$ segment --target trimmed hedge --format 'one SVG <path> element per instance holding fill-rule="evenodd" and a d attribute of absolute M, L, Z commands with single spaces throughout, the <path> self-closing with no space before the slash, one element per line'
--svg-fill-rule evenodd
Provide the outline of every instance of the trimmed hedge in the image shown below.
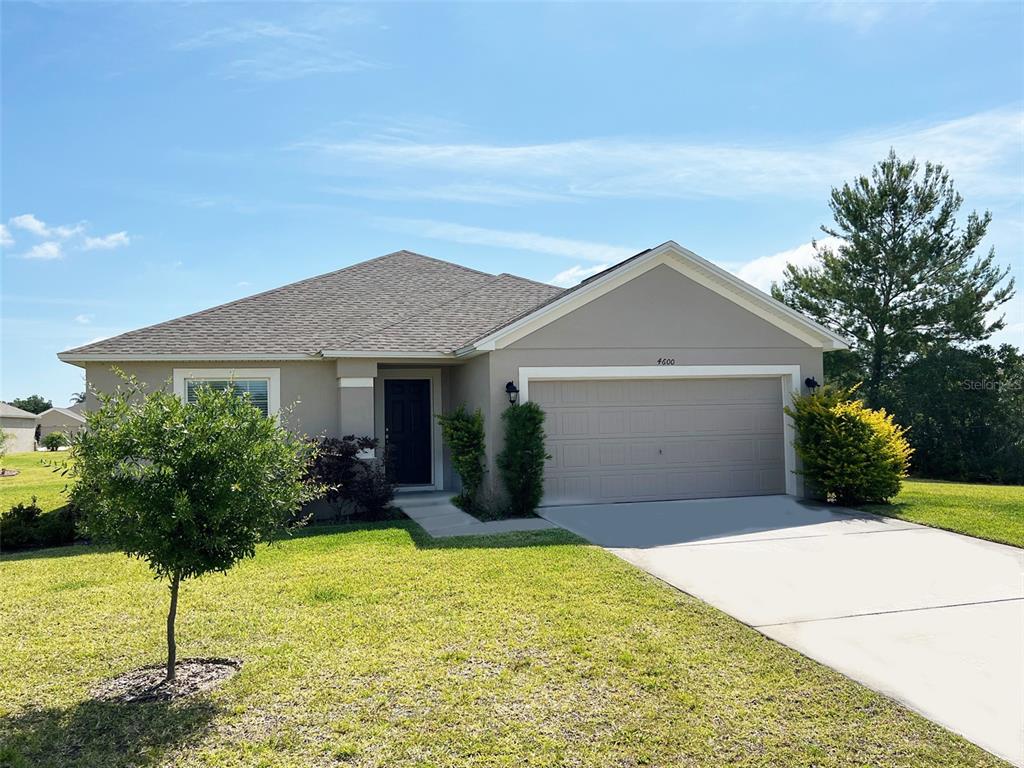
<path fill-rule="evenodd" d="M 912 449 L 905 436 L 906 430 L 895 423 L 892 417 L 883 410 L 872 410 L 853 396 L 857 387 L 846 389 L 826 386 L 814 393 L 795 397 L 792 406 L 785 411 L 793 420 L 797 433 L 795 448 L 803 463 L 802 475 L 806 478 L 809 493 L 825 500 L 845 505 L 887 502 L 898 494 L 908 469 Z"/>
<path fill-rule="evenodd" d="M 462 487 L 460 494 L 452 500 L 461 508 L 471 513 L 479 506 L 479 493 L 484 477 L 486 456 L 484 418 L 479 408 L 470 414 L 461 404 L 452 414 L 437 416 L 442 432 L 443 440 L 450 450 L 453 467 L 461 479 Z"/>
<path fill-rule="evenodd" d="M 545 448 L 545 434 L 543 428 L 545 413 L 536 403 L 528 402 L 509 406 L 502 414 L 505 430 L 505 446 L 496 460 L 505 491 L 509 517 L 533 516 L 543 496 L 544 461 L 549 458 Z"/>

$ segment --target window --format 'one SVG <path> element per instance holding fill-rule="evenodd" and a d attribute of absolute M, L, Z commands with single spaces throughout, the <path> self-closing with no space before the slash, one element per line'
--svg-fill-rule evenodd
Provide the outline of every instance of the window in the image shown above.
<path fill-rule="evenodd" d="M 196 392 L 200 386 L 208 386 L 218 390 L 225 390 L 231 387 L 237 395 L 248 395 L 253 405 L 257 407 L 265 416 L 269 414 L 269 381 L 265 379 L 243 379 L 225 380 L 188 378 L 186 382 L 186 402 L 194 402 L 196 398 Z"/>
<path fill-rule="evenodd" d="M 206 368 L 184 369 L 175 368 L 173 372 L 174 393 L 186 402 L 194 402 L 197 389 L 204 385 L 223 390 L 230 388 L 238 394 L 247 394 L 253 403 L 264 415 L 277 416 L 280 406 L 280 368 L 256 369 L 220 369 Z"/>

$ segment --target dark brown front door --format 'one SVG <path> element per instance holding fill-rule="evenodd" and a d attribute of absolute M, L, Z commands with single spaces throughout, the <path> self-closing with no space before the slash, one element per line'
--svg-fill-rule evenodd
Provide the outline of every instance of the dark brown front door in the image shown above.
<path fill-rule="evenodd" d="M 388 454 L 397 483 L 405 485 L 427 485 L 432 482 L 431 413 L 430 379 L 385 379 L 384 384 L 384 412 L 386 443 Z"/>

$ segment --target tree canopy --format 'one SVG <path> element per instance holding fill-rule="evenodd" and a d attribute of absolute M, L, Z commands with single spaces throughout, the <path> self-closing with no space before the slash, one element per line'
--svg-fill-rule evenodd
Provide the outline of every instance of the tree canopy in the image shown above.
<path fill-rule="evenodd" d="M 1004 326 L 1004 319 L 992 313 L 1014 295 L 1014 280 L 1008 279 L 1008 269 L 996 264 L 994 249 L 976 256 L 991 220 L 990 212 L 968 214 L 962 224 L 956 220 L 963 202 L 946 170 L 939 164 L 900 160 L 892 150 L 870 173 L 831 191 L 830 207 L 835 223 L 821 227 L 823 232 L 842 241 L 836 248 L 818 246 L 816 262 L 808 267 L 788 265 L 782 283 L 772 287 L 773 296 L 855 341 L 852 356 L 839 356 L 835 361 L 845 367 L 847 381 L 859 373 L 865 384 L 864 393 L 869 404 L 879 406 L 883 388 L 913 356 L 953 344 L 982 341 Z"/>
<path fill-rule="evenodd" d="M 86 414 L 86 429 L 77 436 L 68 468 L 75 482 L 72 498 L 81 511 L 84 531 L 94 538 L 110 542 L 129 555 L 145 560 L 158 578 L 170 581 L 171 599 L 167 630 L 168 652 L 167 679 L 173 679 L 175 659 L 174 622 L 180 581 L 216 571 L 225 572 L 241 559 L 253 556 L 257 547 L 294 522 L 309 492 L 303 481 L 313 445 L 282 428 L 273 417 L 265 417 L 248 399 L 231 391 L 200 387 L 194 403 L 184 403 L 177 395 L 161 390 L 146 393 L 135 379 L 127 377 L 114 393 L 98 394 L 99 406 Z"/>
<path fill-rule="evenodd" d="M 53 407 L 52 401 L 44 398 L 40 395 L 35 394 L 22 398 L 17 398 L 12 401 L 11 405 L 34 414 L 39 414 Z"/>

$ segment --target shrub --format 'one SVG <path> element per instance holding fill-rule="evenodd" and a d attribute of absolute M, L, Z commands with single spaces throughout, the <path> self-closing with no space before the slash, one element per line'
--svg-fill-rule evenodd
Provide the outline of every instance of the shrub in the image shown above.
<path fill-rule="evenodd" d="M 43 447 L 50 451 L 56 451 L 60 448 L 66 446 L 69 442 L 67 437 L 64 433 L 57 431 L 49 433 L 43 437 L 41 442 Z"/>
<path fill-rule="evenodd" d="M 356 506 L 358 518 L 373 521 L 388 518 L 390 505 L 395 495 L 395 485 L 389 475 L 385 460 L 359 461 L 346 487 L 347 496 Z"/>
<path fill-rule="evenodd" d="M 527 402 L 508 407 L 502 414 L 505 431 L 505 445 L 496 460 L 505 492 L 509 516 L 532 516 L 543 497 L 543 481 L 544 463 L 549 457 L 546 453 L 543 427 L 545 413 L 536 403 Z"/>
<path fill-rule="evenodd" d="M 795 397 L 792 407 L 787 407 L 786 412 L 793 420 L 797 433 L 795 448 L 803 463 L 802 475 L 806 478 L 811 494 L 839 504 L 854 505 L 872 502 L 887 502 L 899 492 L 902 480 L 906 475 L 912 450 L 905 436 L 906 430 L 896 424 L 891 416 L 883 410 L 871 410 L 853 396 L 856 388 L 845 389 L 825 386 L 816 393 Z"/>
<path fill-rule="evenodd" d="M 322 438 L 316 441 L 315 455 L 307 470 L 309 479 L 322 489 L 320 498 L 332 503 L 349 502 L 354 506 L 354 513 L 347 515 L 350 519 L 376 520 L 385 516 L 385 511 L 394 497 L 395 487 L 390 477 L 386 457 L 382 460 L 366 460 L 358 458 L 359 452 L 377 449 L 378 441 L 373 437 L 349 435 L 341 438 Z M 339 510 L 338 519 L 343 516 Z"/>
<path fill-rule="evenodd" d="M 460 405 L 458 409 L 449 415 L 439 415 L 438 420 L 441 426 L 444 443 L 449 447 L 453 467 L 460 477 L 462 486 L 461 493 L 453 500 L 460 508 L 471 511 L 479 505 L 479 492 L 483 481 L 485 469 L 485 441 L 484 418 L 479 408 L 472 413 L 467 412 L 464 406 Z"/>
<path fill-rule="evenodd" d="M 313 447 L 255 408 L 248 396 L 201 385 L 192 404 L 163 389 L 147 394 L 135 378 L 126 378 L 113 394 L 99 394 L 99 406 L 86 414 L 86 427 L 76 439 L 66 471 L 77 481 L 72 497 L 82 511 L 85 532 L 112 543 L 127 554 L 145 560 L 158 577 L 169 582 L 170 604 L 167 619 L 167 680 L 175 678 L 176 647 L 174 629 L 180 582 L 212 572 L 227 572 L 238 560 L 254 556 L 258 544 L 270 540 L 287 527 L 310 494 L 302 481 Z"/>
<path fill-rule="evenodd" d="M 75 536 L 75 510 L 70 504 L 48 512 L 43 512 L 37 504 L 37 499 L 33 496 L 30 503 L 19 502 L 0 516 L 0 549 L 7 551 L 23 549 L 51 547 L 73 543 Z"/>

